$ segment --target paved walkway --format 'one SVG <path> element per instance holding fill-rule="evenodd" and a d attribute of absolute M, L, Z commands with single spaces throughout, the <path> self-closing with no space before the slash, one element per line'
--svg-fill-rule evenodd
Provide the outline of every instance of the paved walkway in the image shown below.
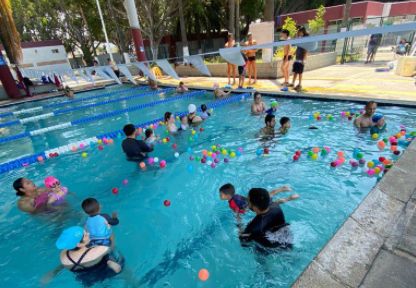
<path fill-rule="evenodd" d="M 403 77 L 396 75 L 392 71 L 388 72 L 376 72 L 375 68 L 385 67 L 386 62 L 378 62 L 375 64 L 365 64 L 361 62 L 352 64 L 336 65 L 318 69 L 304 73 L 304 79 L 303 83 L 304 93 L 311 94 L 346 96 L 351 96 L 363 99 L 416 102 L 416 90 L 415 79 L 411 77 Z M 223 86 L 227 84 L 227 78 L 203 77 L 188 77 L 180 79 L 187 85 L 194 88 L 211 88 L 214 82 L 216 82 Z M 265 80 L 261 79 L 254 85 L 250 85 L 254 88 L 262 92 L 280 92 L 280 85 L 281 79 L 275 80 Z M 158 79 L 163 84 L 177 85 L 178 81 L 173 79 Z M 236 84 L 233 88 L 237 88 Z"/>

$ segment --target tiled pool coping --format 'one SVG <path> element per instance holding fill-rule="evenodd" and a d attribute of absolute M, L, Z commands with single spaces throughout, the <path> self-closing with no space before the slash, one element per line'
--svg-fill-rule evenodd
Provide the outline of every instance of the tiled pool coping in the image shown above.
<path fill-rule="evenodd" d="M 416 218 L 416 141 L 413 141 L 393 167 L 369 193 L 362 202 L 349 217 L 298 278 L 292 287 L 329 287 L 333 288 L 340 287 L 414 287 L 416 263 L 416 234 L 414 229 L 408 233 L 410 227 Z M 404 275 L 393 277 L 393 270 Z"/>

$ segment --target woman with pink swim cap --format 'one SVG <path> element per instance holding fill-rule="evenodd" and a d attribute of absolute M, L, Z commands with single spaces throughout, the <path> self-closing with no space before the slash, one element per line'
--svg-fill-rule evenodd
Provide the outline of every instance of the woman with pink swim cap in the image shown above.
<path fill-rule="evenodd" d="M 59 205 L 61 205 L 65 200 L 66 194 L 67 196 L 68 191 L 67 187 L 65 187 L 61 186 L 60 181 L 56 178 L 52 176 L 49 176 L 45 178 L 44 183 L 48 191 L 48 204 L 50 204 L 54 206 Z"/>

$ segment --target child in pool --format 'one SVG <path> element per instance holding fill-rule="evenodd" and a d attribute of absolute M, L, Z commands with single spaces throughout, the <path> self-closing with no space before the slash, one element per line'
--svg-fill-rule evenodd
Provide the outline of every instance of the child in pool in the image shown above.
<path fill-rule="evenodd" d="M 45 178 L 44 183 L 48 191 L 48 204 L 50 204 L 54 206 L 62 204 L 65 200 L 66 195 L 68 194 L 68 190 L 67 187 L 65 187 L 61 186 L 60 181 L 56 178 L 52 176 L 49 176 Z"/>
<path fill-rule="evenodd" d="M 229 206 L 235 213 L 240 214 L 244 214 L 247 210 L 248 206 L 248 202 L 247 197 L 240 195 L 235 193 L 235 188 L 232 184 L 228 183 L 220 187 L 219 191 L 221 200 L 228 200 Z M 271 198 L 278 193 L 291 191 L 290 187 L 286 186 L 283 186 L 273 190 L 269 194 Z M 281 204 L 289 201 L 294 200 L 299 198 L 299 194 L 293 194 L 286 198 L 279 199 L 274 202 Z"/>
<path fill-rule="evenodd" d="M 188 129 L 189 128 L 189 124 L 188 117 L 186 115 L 182 115 L 180 118 L 180 123 L 181 121 L 180 128 L 179 127 L 178 131 L 184 131 Z"/>
<path fill-rule="evenodd" d="M 279 122 L 280 122 L 280 126 L 281 125 L 279 129 L 279 133 L 284 135 L 285 134 L 288 132 L 291 127 L 290 117 L 282 117 Z"/>
<path fill-rule="evenodd" d="M 386 126 L 387 124 L 385 122 L 384 115 L 380 113 L 373 114 L 372 121 L 374 125 L 370 129 L 370 134 L 374 134 L 376 133 L 378 134 L 383 132 L 386 130 Z"/>
<path fill-rule="evenodd" d="M 90 238 L 89 247 L 96 246 L 112 246 L 113 238 L 111 226 L 119 225 L 119 221 L 115 212 L 113 212 L 111 217 L 107 214 L 102 214 L 100 205 L 98 201 L 94 198 L 86 198 L 82 203 L 82 207 L 85 213 L 89 215 L 85 225 L 85 229 L 89 234 Z"/>
<path fill-rule="evenodd" d="M 204 120 L 210 117 L 211 115 L 211 114 L 208 110 L 207 106 L 204 104 L 202 104 L 201 107 L 201 112 L 200 117 Z"/>
<path fill-rule="evenodd" d="M 266 112 L 268 114 L 272 114 L 274 115 L 276 113 L 278 105 L 277 101 L 273 100 L 271 103 L 271 108 L 267 109 Z"/>
<path fill-rule="evenodd" d="M 151 129 L 149 128 L 145 130 L 145 138 L 144 140 L 146 144 L 150 147 L 152 147 L 157 140 L 157 138 L 154 134 L 154 131 Z"/>

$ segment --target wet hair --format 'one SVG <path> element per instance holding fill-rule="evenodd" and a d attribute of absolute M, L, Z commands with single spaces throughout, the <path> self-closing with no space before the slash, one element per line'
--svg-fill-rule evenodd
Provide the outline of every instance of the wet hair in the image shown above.
<path fill-rule="evenodd" d="M 266 114 L 265 121 L 266 126 L 268 122 L 269 124 L 275 117 L 276 116 L 272 114 L 268 114 L 267 116 Z"/>
<path fill-rule="evenodd" d="M 202 112 L 204 112 L 208 109 L 207 108 L 206 104 L 202 104 L 200 107 Z"/>
<path fill-rule="evenodd" d="M 229 32 L 227 33 L 227 37 L 233 37 L 233 34 Z"/>
<path fill-rule="evenodd" d="M 291 35 L 290 34 L 290 32 L 286 29 L 281 29 L 283 30 L 279 31 L 287 36 Z"/>
<path fill-rule="evenodd" d="M 290 118 L 285 116 L 283 117 L 281 117 L 279 123 L 280 121 L 280 125 L 282 126 L 290 121 Z"/>
<path fill-rule="evenodd" d="M 180 81 L 179 84 L 180 85 L 184 85 L 184 82 Z"/>
<path fill-rule="evenodd" d="M 269 207 L 270 203 L 270 196 L 267 190 L 263 188 L 253 188 L 249 190 L 248 198 L 250 203 L 261 211 L 265 210 Z"/>
<path fill-rule="evenodd" d="M 83 201 L 81 206 L 85 213 L 89 215 L 89 216 L 93 216 L 97 214 L 99 212 L 100 206 L 99 202 L 94 198 L 88 198 Z"/>
<path fill-rule="evenodd" d="M 23 188 L 23 179 L 25 178 L 20 178 L 16 179 L 13 183 L 13 187 L 16 191 L 16 196 L 23 196 L 26 194 L 23 192 L 19 190 Z"/>
<path fill-rule="evenodd" d="M 302 32 L 303 34 L 303 36 L 309 36 L 309 34 L 307 32 L 305 27 L 303 26 L 299 26 L 297 32 Z"/>
<path fill-rule="evenodd" d="M 367 104 L 365 106 L 366 109 L 370 107 L 371 105 L 376 104 L 378 104 L 374 101 L 371 101 L 367 102 Z"/>
<path fill-rule="evenodd" d="M 261 97 L 261 93 L 257 91 L 253 94 L 254 101 L 256 99 L 257 95 L 260 95 Z"/>
<path fill-rule="evenodd" d="M 145 134 L 146 138 L 148 138 L 153 134 L 153 130 L 149 128 L 145 130 Z"/>
<path fill-rule="evenodd" d="M 220 187 L 219 191 L 224 194 L 226 195 L 233 196 L 235 193 L 235 188 L 232 184 L 228 183 Z"/>
<path fill-rule="evenodd" d="M 128 124 L 123 127 L 123 132 L 124 132 L 126 136 L 130 136 L 133 135 L 133 134 L 136 130 L 135 126 L 132 124 Z"/>
<path fill-rule="evenodd" d="M 172 114 L 171 112 L 165 112 L 164 117 L 164 121 L 167 122 L 170 118 Z"/>

